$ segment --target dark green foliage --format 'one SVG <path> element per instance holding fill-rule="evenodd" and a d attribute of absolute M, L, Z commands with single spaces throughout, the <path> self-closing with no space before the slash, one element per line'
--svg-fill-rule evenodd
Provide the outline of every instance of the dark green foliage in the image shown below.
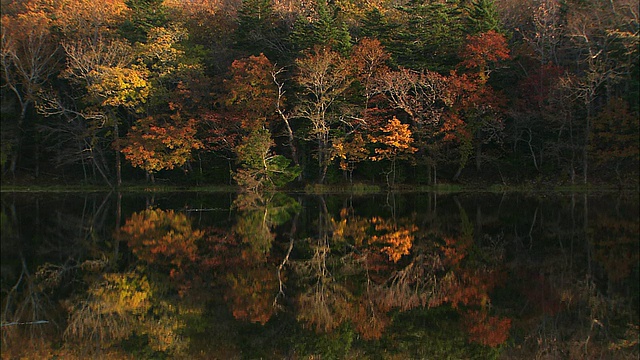
<path fill-rule="evenodd" d="M 380 40 L 384 44 L 389 43 L 389 39 L 397 25 L 390 23 L 388 19 L 376 8 L 365 13 L 365 17 L 362 21 L 362 25 L 360 31 L 362 37 L 374 38 Z"/>
<path fill-rule="evenodd" d="M 240 50 L 256 56 L 263 52 L 270 59 L 276 61 L 279 59 L 287 59 L 290 55 L 290 45 L 288 41 L 289 31 L 283 19 L 277 16 L 274 12 L 272 1 L 268 0 L 243 0 L 241 8 L 238 11 L 238 26 L 235 33 L 235 46 Z"/>
<path fill-rule="evenodd" d="M 235 179 L 239 185 L 251 190 L 257 190 L 265 188 L 282 187 L 300 175 L 300 169 L 296 166 L 291 166 L 291 161 L 283 156 L 274 154 L 271 151 L 272 142 L 270 132 L 266 129 L 255 129 L 247 136 L 241 145 L 237 147 L 238 161 L 240 168 L 235 175 Z"/>
<path fill-rule="evenodd" d="M 316 6 L 317 18 L 310 21 L 306 18 L 300 17 L 296 20 L 291 36 L 291 40 L 296 50 L 301 51 L 309 49 L 316 45 L 328 46 L 342 54 L 346 54 L 351 47 L 351 38 L 346 23 L 340 20 L 337 14 L 325 0 L 318 0 Z"/>
<path fill-rule="evenodd" d="M 388 46 L 398 65 L 418 70 L 426 69 L 445 73 L 454 68 L 458 61 L 457 53 L 464 40 L 463 21 L 462 12 L 458 2 L 454 1 L 442 3 L 438 2 L 426 2 L 413 0 L 408 4 L 399 8 L 404 19 L 403 23 L 399 24 L 397 31 L 392 37 L 392 43 Z"/>
<path fill-rule="evenodd" d="M 499 33 L 503 33 L 501 21 L 497 9 L 493 0 L 473 0 L 468 11 L 468 17 L 470 33 L 475 34 L 490 31 L 488 30 L 493 30 Z"/>
<path fill-rule="evenodd" d="M 151 28 L 164 26 L 169 22 L 166 10 L 163 4 L 164 0 L 126 0 L 125 3 L 131 10 L 131 16 L 123 24 L 121 28 L 121 32 L 124 38 L 128 39 L 131 43 L 142 42 L 146 42 L 148 32 Z"/>

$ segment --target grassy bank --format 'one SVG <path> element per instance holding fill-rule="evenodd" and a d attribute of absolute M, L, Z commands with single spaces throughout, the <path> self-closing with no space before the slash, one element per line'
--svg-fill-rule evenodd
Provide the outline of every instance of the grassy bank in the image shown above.
<path fill-rule="evenodd" d="M 434 185 L 423 185 L 401 184 L 391 187 L 362 183 L 352 184 L 309 184 L 302 186 L 284 188 L 278 190 L 286 192 L 296 192 L 308 194 L 372 194 L 390 191 L 399 193 L 422 192 L 454 193 L 459 192 L 491 192 L 495 193 L 512 192 L 576 192 L 580 193 L 593 192 L 640 191 L 640 186 L 629 185 L 622 187 L 617 184 L 598 184 L 576 185 L 554 184 L 547 183 L 543 184 L 526 183 L 509 185 L 497 184 L 476 184 L 472 183 L 460 184 L 451 184 L 445 183 Z M 131 183 L 120 186 L 119 191 L 124 192 L 236 192 L 240 189 L 234 185 L 184 185 L 162 184 Z M 1 184 L 0 192 L 6 193 L 13 192 L 21 192 L 34 193 L 41 192 L 54 193 L 77 192 L 110 192 L 116 190 L 107 186 L 77 184 L 73 185 L 63 184 L 26 184 Z"/>

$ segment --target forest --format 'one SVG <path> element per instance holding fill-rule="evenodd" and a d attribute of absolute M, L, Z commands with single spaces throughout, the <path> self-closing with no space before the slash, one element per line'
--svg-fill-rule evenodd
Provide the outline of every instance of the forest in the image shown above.
<path fill-rule="evenodd" d="M 236 184 L 253 190 L 276 188 L 291 184 L 336 184 L 369 183 L 392 187 L 449 183 L 504 184 L 540 184 L 637 186 L 639 167 L 639 4 L 634 0 L 104 0 L 2 0 L 1 160 L 3 184 L 60 183 L 118 187 L 124 184 L 160 182 L 185 185 Z"/>

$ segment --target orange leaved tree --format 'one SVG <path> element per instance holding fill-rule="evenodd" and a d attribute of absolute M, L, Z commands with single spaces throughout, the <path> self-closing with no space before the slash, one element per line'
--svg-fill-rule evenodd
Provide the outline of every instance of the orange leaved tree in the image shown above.
<path fill-rule="evenodd" d="M 371 135 L 369 139 L 373 143 L 377 143 L 382 146 L 375 148 L 375 154 L 372 158 L 373 161 L 389 160 L 391 163 L 390 170 L 385 173 L 388 187 L 394 185 L 396 174 L 396 164 L 397 160 L 408 159 L 410 155 L 416 152 L 418 149 L 412 146 L 413 140 L 412 134 L 408 124 L 403 124 L 394 116 L 385 126 L 380 128 L 381 135 Z"/>
<path fill-rule="evenodd" d="M 131 129 L 124 140 L 124 146 L 121 150 L 127 160 L 135 167 L 143 169 L 154 180 L 153 173 L 166 169 L 170 170 L 183 165 L 191 158 L 192 151 L 203 147 L 202 142 L 196 138 L 196 122 L 193 118 L 187 121 L 181 120 L 179 114 L 171 116 L 168 121 L 159 122 L 156 117 L 150 116 L 139 120 Z"/>

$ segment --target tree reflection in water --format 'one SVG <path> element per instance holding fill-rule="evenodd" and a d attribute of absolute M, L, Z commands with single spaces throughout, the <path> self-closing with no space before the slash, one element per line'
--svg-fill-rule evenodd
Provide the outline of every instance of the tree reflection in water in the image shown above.
<path fill-rule="evenodd" d="M 378 207 L 379 197 L 298 196 L 297 200 L 284 194 L 243 192 L 224 205 L 207 205 L 223 201 L 211 194 L 190 198 L 155 195 L 153 199 L 123 197 L 122 221 L 112 217 L 120 209 L 121 200 L 111 195 L 35 200 L 5 195 L 2 199 L 2 326 L 3 358 L 92 357 L 124 358 L 299 357 L 374 357 L 384 353 L 399 357 L 459 357 L 484 358 L 501 354 L 504 358 L 636 358 L 638 354 L 638 218 L 637 199 L 574 195 L 542 198 L 507 195 L 503 197 L 439 196 L 437 211 L 430 193 L 427 200 L 397 195 L 387 195 L 387 207 Z"/>

